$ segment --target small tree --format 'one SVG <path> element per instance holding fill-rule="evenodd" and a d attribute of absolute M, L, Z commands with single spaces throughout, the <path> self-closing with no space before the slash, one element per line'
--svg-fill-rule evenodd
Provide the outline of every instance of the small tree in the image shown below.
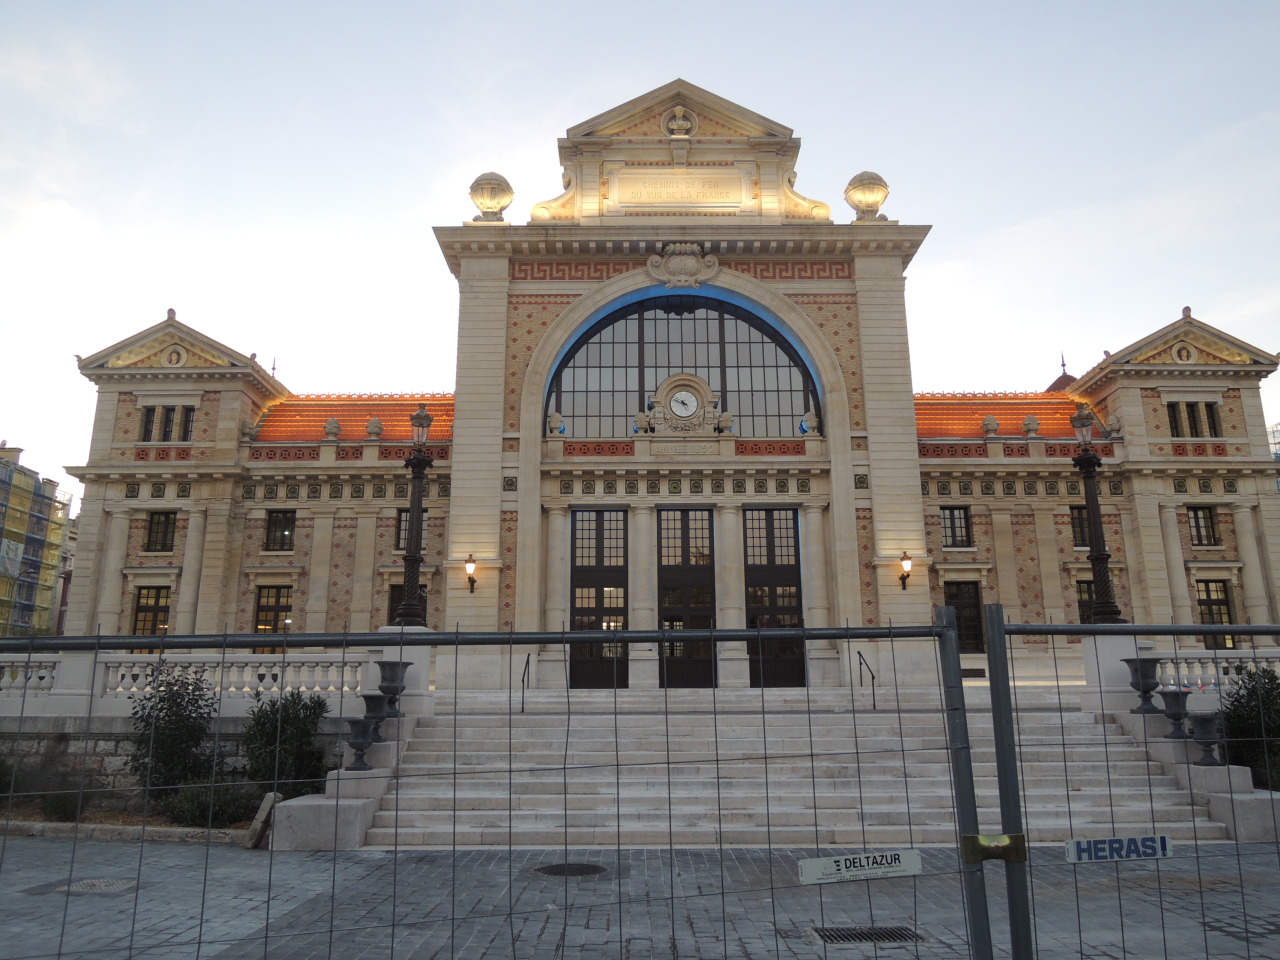
<path fill-rule="evenodd" d="M 203 670 L 180 671 L 163 660 L 148 668 L 147 691 L 133 697 L 132 718 L 135 733 L 127 766 L 148 791 L 165 790 L 189 783 L 209 782 L 215 771 L 215 758 L 205 747 L 204 742 L 209 733 L 216 710 L 216 698 L 205 679 Z"/>
<path fill-rule="evenodd" d="M 1280 677 L 1273 668 L 1264 666 L 1237 676 L 1224 698 L 1223 731 L 1228 762 L 1246 765 L 1252 769 L 1254 786 L 1264 789 L 1280 790 Z"/>
<path fill-rule="evenodd" d="M 304 697 L 299 691 L 290 691 L 279 697 L 263 699 L 260 693 L 254 695 L 255 705 L 251 707 L 244 733 L 244 747 L 250 779 L 280 793 L 287 799 L 317 792 L 322 789 L 326 770 L 323 750 L 317 742 L 320 722 L 330 709 L 324 698 L 314 693 Z"/>

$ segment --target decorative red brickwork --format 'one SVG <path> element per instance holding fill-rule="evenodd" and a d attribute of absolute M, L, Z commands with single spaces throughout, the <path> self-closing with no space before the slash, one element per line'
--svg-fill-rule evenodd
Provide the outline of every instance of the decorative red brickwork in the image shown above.
<path fill-rule="evenodd" d="M 835 260 L 780 260 L 771 258 L 742 260 L 721 259 L 721 267 L 748 275 L 760 280 L 769 281 L 852 280 L 852 261 L 847 259 Z"/>
<path fill-rule="evenodd" d="M 735 456 L 805 456 L 806 448 L 805 440 L 736 440 L 735 445 Z"/>
<path fill-rule="evenodd" d="M 275 446 L 253 446 L 250 450 L 250 461 L 318 461 L 320 449 L 318 446 L 297 447 Z"/>
<path fill-rule="evenodd" d="M 153 460 L 158 461 L 190 461 L 193 453 L 189 447 L 178 447 L 174 448 L 160 447 L 134 447 L 134 461 L 141 461 Z"/>
<path fill-rule="evenodd" d="M 1172 455 L 1180 457 L 1224 457 L 1230 455 L 1228 445 L 1224 443 L 1193 442 L 1189 443 L 1175 442 L 1170 445 Z M 1241 446 L 1235 448 L 1237 454 L 1245 452 Z M 1164 452 L 1164 447 L 1161 445 L 1157 447 L 1157 452 Z"/>
<path fill-rule="evenodd" d="M 643 267 L 642 261 L 593 260 L 589 261 L 524 261 L 518 260 L 511 263 L 510 277 L 511 281 L 574 281 L 595 282 L 607 280 Z"/>
<path fill-rule="evenodd" d="M 1003 448 L 1005 458 L 1025 458 L 1030 456 L 1030 452 L 1029 445 L 1025 443 L 1004 443 Z"/>
<path fill-rule="evenodd" d="M 985 458 L 987 454 L 986 443 L 920 443 L 918 446 L 920 458 Z"/>
<path fill-rule="evenodd" d="M 520 399 L 523 395 L 525 377 L 532 353 L 550 326 L 578 296 L 559 294 L 513 295 L 508 298 L 507 344 L 508 352 L 505 375 L 505 401 L 506 429 L 513 431 L 520 429 Z"/>
<path fill-rule="evenodd" d="M 336 450 L 336 460 L 341 461 L 358 461 L 362 459 L 363 455 L 363 447 L 359 446 L 339 446 Z"/>
<path fill-rule="evenodd" d="M 500 605 L 499 628 L 505 630 L 513 629 L 516 593 L 517 523 L 518 511 L 501 511 L 501 528 L 499 544 L 499 601 Z"/>
<path fill-rule="evenodd" d="M 413 447 L 407 446 L 380 446 L 378 454 L 378 460 L 405 461 L 413 454 Z M 444 445 L 431 445 L 424 448 L 424 452 L 435 461 L 444 461 L 450 458 L 450 446 Z"/>
<path fill-rule="evenodd" d="M 849 407 L 850 429 L 861 430 L 864 426 L 863 396 L 859 330 L 857 320 L 856 295 L 851 294 L 791 295 L 787 297 L 802 310 L 828 342 L 839 360 L 846 385 L 846 397 Z"/>
<path fill-rule="evenodd" d="M 136 395 L 128 392 L 118 394 L 116 413 L 113 429 L 114 429 L 113 441 L 117 443 L 124 443 L 137 441 L 140 420 Z"/>
<path fill-rule="evenodd" d="M 877 626 L 880 622 L 879 613 L 878 590 L 873 551 L 875 537 L 872 525 L 872 512 L 870 508 L 856 508 L 858 558 L 861 587 L 861 604 L 865 626 Z"/>
<path fill-rule="evenodd" d="M 565 441 L 563 445 L 563 452 L 565 456 L 635 456 L 635 445 L 633 441 Z"/>

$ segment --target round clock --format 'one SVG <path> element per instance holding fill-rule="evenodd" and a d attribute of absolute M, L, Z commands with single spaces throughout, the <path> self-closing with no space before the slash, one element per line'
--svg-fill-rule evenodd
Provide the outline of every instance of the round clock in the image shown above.
<path fill-rule="evenodd" d="M 687 390 L 680 390 L 671 396 L 670 405 L 672 413 L 677 417 L 686 418 L 693 416 L 699 410 L 699 400 L 695 394 Z"/>

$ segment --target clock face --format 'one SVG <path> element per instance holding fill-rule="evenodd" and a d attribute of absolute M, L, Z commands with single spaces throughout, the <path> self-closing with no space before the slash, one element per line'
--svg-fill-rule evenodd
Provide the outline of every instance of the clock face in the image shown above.
<path fill-rule="evenodd" d="M 696 395 L 687 390 L 680 390 L 672 395 L 670 402 L 672 413 L 678 417 L 685 418 L 693 416 L 699 408 L 699 401 Z"/>

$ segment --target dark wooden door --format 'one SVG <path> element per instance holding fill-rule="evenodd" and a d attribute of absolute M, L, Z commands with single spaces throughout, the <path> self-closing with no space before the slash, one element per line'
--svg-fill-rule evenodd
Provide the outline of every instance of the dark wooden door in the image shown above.
<path fill-rule="evenodd" d="M 979 581 L 949 581 L 944 584 L 944 604 L 955 608 L 959 638 L 960 653 L 983 653 L 985 649 L 982 614 L 981 586 Z"/>

